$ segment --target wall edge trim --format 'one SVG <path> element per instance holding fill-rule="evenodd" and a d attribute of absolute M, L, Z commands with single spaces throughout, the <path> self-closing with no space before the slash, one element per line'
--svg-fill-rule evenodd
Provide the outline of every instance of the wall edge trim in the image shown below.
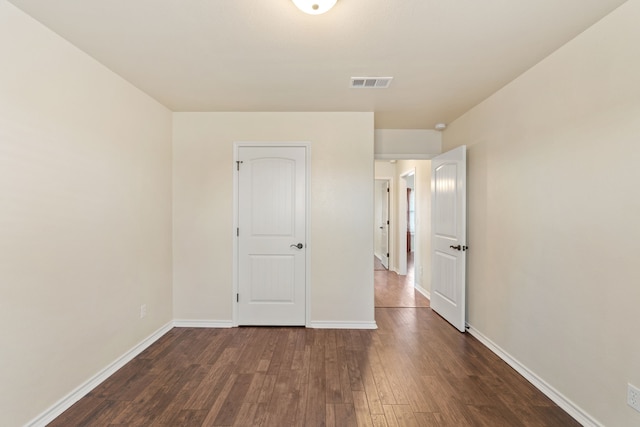
<path fill-rule="evenodd" d="M 329 321 L 313 321 L 306 325 L 310 328 L 321 329 L 378 329 L 377 325 L 375 321 L 367 322 L 351 322 Z"/>
<path fill-rule="evenodd" d="M 189 327 L 196 328 L 231 328 L 235 326 L 232 320 L 210 320 L 188 319 L 175 319 L 173 322 L 173 326 L 183 328 Z"/>
<path fill-rule="evenodd" d="M 415 289 L 425 297 L 430 300 L 430 292 L 421 286 L 415 286 Z"/>
<path fill-rule="evenodd" d="M 469 333 L 477 339 L 533 385 L 577 421 L 585 427 L 605 427 L 599 422 L 584 410 L 561 393 L 532 371 L 471 325 L 467 325 Z"/>

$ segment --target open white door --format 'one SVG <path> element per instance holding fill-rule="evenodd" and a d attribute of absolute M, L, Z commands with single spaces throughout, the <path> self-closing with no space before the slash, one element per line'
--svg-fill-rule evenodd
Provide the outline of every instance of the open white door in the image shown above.
<path fill-rule="evenodd" d="M 271 147 L 241 146 L 238 150 L 238 296 L 238 325 L 305 325 L 306 287 L 306 148 L 302 146 L 283 146 Z"/>
<path fill-rule="evenodd" d="M 431 179 L 432 190 L 431 194 L 432 212 L 432 261 L 431 308 L 463 333 L 465 331 L 466 299 L 466 218 L 466 146 L 462 146 L 433 158 L 431 162 Z"/>

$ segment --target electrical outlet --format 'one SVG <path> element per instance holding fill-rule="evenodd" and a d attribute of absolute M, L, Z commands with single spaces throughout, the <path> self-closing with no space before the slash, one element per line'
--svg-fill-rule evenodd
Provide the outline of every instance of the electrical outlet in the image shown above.
<path fill-rule="evenodd" d="M 147 312 L 147 308 L 146 304 L 142 304 L 140 307 L 140 319 L 146 317 Z"/>
<path fill-rule="evenodd" d="M 640 412 L 640 389 L 636 387 L 629 383 L 628 386 L 628 390 L 627 401 L 628 405 L 635 409 L 636 411 Z"/>

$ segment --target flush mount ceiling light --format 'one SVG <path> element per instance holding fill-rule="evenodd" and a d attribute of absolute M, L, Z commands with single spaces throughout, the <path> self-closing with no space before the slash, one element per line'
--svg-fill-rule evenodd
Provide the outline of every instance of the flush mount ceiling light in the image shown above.
<path fill-rule="evenodd" d="M 323 14 L 328 11 L 336 4 L 337 0 L 292 0 L 295 5 L 302 11 L 308 14 L 315 15 Z"/>

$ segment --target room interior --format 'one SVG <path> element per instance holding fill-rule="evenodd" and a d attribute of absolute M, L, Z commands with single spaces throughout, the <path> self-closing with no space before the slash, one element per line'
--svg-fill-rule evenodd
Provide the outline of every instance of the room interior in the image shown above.
<path fill-rule="evenodd" d="M 99 384 L 104 378 L 176 327 L 233 328 L 233 143 L 241 141 L 302 141 L 311 143 L 310 307 L 308 329 L 376 329 L 373 289 L 373 217 L 375 160 L 427 159 L 462 145 L 467 145 L 468 211 L 467 309 L 468 331 L 584 426 L 640 426 L 640 413 L 628 404 L 629 385 L 640 386 L 640 345 L 632 323 L 639 298 L 640 204 L 635 197 L 640 127 L 640 0 L 545 1 L 506 5 L 502 2 L 368 1 L 339 0 L 331 11 L 317 16 L 303 14 L 290 2 L 169 2 L 0 0 L 0 265 L 1 364 L 0 369 L 0 425 L 42 425 Z M 349 88 L 350 77 L 393 77 L 388 89 Z"/>

